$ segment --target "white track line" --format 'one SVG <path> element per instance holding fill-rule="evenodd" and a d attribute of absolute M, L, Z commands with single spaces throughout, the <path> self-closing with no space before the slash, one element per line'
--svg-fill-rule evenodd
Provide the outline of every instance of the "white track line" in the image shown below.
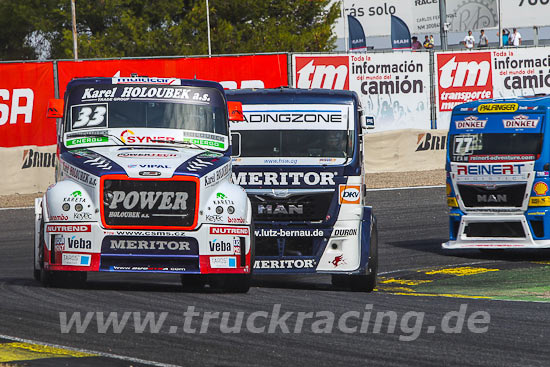
<path fill-rule="evenodd" d="M 167 367 L 179 367 L 178 365 L 166 364 L 163 363 L 136 358 L 119 355 L 84 349 L 65 346 L 27 339 L 26 339 L 0 334 L 0 338 L 6 339 L 18 342 L 41 345 L 56 348 L 70 350 L 72 351 L 90 354 L 94 354 L 97 356 L 106 357 L 126 361 L 148 365 L 152 366 Z"/>
<path fill-rule="evenodd" d="M 7 208 L 0 208 L 0 211 L 7 210 L 16 210 L 27 209 L 31 209 L 35 207 L 31 206 L 28 206 L 30 207 L 23 207 Z"/>

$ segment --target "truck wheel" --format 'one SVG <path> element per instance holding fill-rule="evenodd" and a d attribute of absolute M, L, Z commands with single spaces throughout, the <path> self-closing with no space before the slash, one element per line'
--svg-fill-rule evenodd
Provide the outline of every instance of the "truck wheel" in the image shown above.
<path fill-rule="evenodd" d="M 210 286 L 215 289 L 218 289 L 224 292 L 231 293 L 247 293 L 250 287 L 251 281 L 251 274 L 226 274 L 222 275 L 214 275 L 210 276 Z"/>
<path fill-rule="evenodd" d="M 50 271 L 43 269 L 41 271 L 41 280 L 42 284 L 46 287 L 61 288 L 82 288 L 87 280 L 87 272 L 81 271 Z"/>
<path fill-rule="evenodd" d="M 199 290 L 203 289 L 206 284 L 206 280 L 205 275 L 195 274 L 181 274 L 180 278 L 183 288 L 189 290 Z"/>
<path fill-rule="evenodd" d="M 349 286 L 348 281 L 348 276 L 340 274 L 335 274 L 331 275 L 331 284 L 336 287 L 342 288 L 346 288 Z"/>
<path fill-rule="evenodd" d="M 378 240 L 377 227 L 375 219 L 373 217 L 373 225 L 371 231 L 370 253 L 369 260 L 368 268 L 369 270 L 368 274 L 360 275 L 349 275 L 349 285 L 352 291 L 371 292 L 376 288 L 377 279 L 378 261 Z"/>

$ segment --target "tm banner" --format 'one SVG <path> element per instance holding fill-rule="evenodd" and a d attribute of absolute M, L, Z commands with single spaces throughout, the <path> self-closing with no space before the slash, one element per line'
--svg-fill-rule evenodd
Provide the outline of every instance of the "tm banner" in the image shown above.
<path fill-rule="evenodd" d="M 430 86 L 429 53 L 394 52 L 392 53 L 362 53 L 317 56 L 294 54 L 292 62 L 294 86 L 298 88 L 312 88 L 341 89 L 355 91 L 360 98 L 366 114 L 375 117 L 375 131 L 403 129 L 427 129 L 431 128 L 429 102 Z"/>
<path fill-rule="evenodd" d="M 550 47 L 520 49 L 490 50 L 476 52 L 440 52 L 435 55 L 437 81 L 436 85 L 437 107 L 437 129 L 448 129 L 449 125 L 451 112 L 454 106 L 469 101 L 490 98 L 505 98 L 521 96 L 530 96 L 541 93 L 550 93 Z"/>

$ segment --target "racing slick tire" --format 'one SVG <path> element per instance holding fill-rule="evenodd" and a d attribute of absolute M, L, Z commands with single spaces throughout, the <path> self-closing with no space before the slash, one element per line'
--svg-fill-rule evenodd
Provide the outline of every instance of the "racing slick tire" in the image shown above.
<path fill-rule="evenodd" d="M 206 277 L 205 275 L 195 274 L 181 274 L 180 279 L 184 290 L 202 290 L 206 284 Z"/>
<path fill-rule="evenodd" d="M 216 288 L 228 293 L 247 293 L 250 287 L 251 283 L 251 274 L 226 274 L 222 275 L 216 275 L 211 278 L 211 287 Z"/>

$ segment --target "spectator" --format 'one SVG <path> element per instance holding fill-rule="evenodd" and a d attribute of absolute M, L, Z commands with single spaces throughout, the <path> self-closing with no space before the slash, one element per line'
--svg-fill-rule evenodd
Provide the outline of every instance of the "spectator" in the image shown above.
<path fill-rule="evenodd" d="M 503 46 L 507 46 L 509 43 L 509 33 L 508 29 L 504 28 L 502 31 L 502 42 Z M 498 33 L 497 34 L 498 36 Z"/>
<path fill-rule="evenodd" d="M 425 42 L 424 40 L 423 47 L 426 49 L 431 49 L 433 48 L 433 44 L 431 43 L 428 35 L 425 36 Z"/>
<path fill-rule="evenodd" d="M 415 36 L 413 36 L 412 39 L 412 43 L 411 47 L 413 50 L 417 50 L 422 49 L 422 44 L 419 42 L 417 37 Z"/>
<path fill-rule="evenodd" d="M 466 48 L 471 50 L 472 49 L 474 48 L 475 44 L 475 39 L 472 35 L 472 30 L 468 31 L 468 35 L 464 38 L 463 43 Z"/>
<path fill-rule="evenodd" d="M 430 35 L 430 42 L 433 48 L 435 45 L 434 36 L 432 35 Z"/>
<path fill-rule="evenodd" d="M 479 47 L 488 47 L 489 42 L 487 36 L 485 34 L 484 30 L 481 30 L 480 34 L 480 38 Z"/>
<path fill-rule="evenodd" d="M 518 32 L 516 28 L 513 28 L 513 31 L 509 38 L 509 41 L 510 45 L 516 46 L 516 47 L 521 45 L 522 38 L 520 33 Z"/>

